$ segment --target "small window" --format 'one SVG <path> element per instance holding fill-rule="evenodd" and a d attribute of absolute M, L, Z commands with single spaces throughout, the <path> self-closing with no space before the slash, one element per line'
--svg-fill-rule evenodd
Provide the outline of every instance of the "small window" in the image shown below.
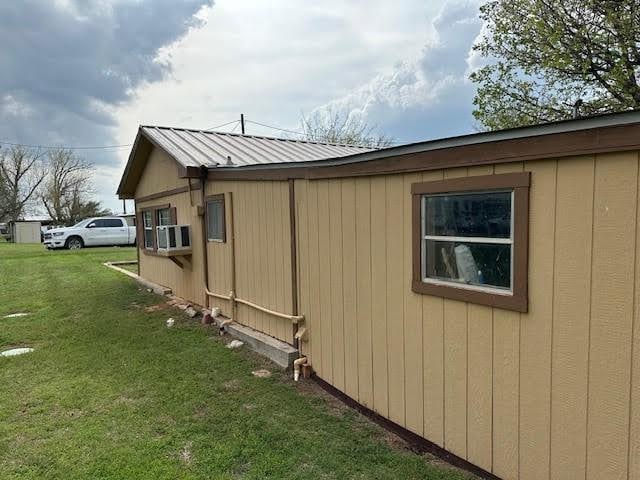
<path fill-rule="evenodd" d="M 144 245 L 145 249 L 150 249 L 151 251 L 154 247 L 154 243 L 153 239 L 154 237 L 153 233 L 152 212 L 151 210 L 146 210 L 142 212 L 143 217 L 144 237 Z"/>
<path fill-rule="evenodd" d="M 162 208 L 156 210 L 157 214 L 157 225 L 160 226 L 172 225 L 171 218 L 171 212 L 170 208 Z"/>
<path fill-rule="evenodd" d="M 412 186 L 414 215 L 414 258 L 413 289 L 417 292 L 522 311 L 526 311 L 528 193 L 529 173 L 470 177 L 417 184 Z"/>
<path fill-rule="evenodd" d="M 225 221 L 225 210 L 224 195 L 216 195 L 211 197 L 207 201 L 206 215 L 207 221 L 207 237 L 209 241 L 226 242 Z"/>

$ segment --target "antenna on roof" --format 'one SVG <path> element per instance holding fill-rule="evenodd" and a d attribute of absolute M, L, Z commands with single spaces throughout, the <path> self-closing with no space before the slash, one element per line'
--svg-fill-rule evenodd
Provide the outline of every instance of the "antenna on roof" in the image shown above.
<path fill-rule="evenodd" d="M 245 114 L 241 113 L 240 118 L 241 130 L 241 132 L 244 136 L 245 132 L 245 124 L 244 115 Z"/>
<path fill-rule="evenodd" d="M 580 108 L 583 104 L 584 103 L 582 99 L 580 98 L 574 103 L 573 108 L 573 118 L 576 119 L 580 117 L 580 114 L 579 110 Z"/>

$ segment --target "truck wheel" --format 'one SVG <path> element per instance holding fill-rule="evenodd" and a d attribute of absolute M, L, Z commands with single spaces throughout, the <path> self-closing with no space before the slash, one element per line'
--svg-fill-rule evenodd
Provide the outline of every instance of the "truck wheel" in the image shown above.
<path fill-rule="evenodd" d="M 73 250 L 75 249 L 79 249 L 83 248 L 83 242 L 81 238 L 77 237 L 73 236 L 75 237 L 71 237 L 67 240 L 65 245 L 67 249 Z"/>

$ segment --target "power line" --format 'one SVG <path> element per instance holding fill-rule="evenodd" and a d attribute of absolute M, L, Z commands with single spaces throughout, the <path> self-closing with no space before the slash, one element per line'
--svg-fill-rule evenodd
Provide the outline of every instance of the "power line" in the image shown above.
<path fill-rule="evenodd" d="M 250 120 L 246 120 L 247 123 L 251 123 L 275 130 L 300 135 L 305 135 L 305 133 L 303 132 L 295 131 L 282 128 L 273 126 Z"/>
<path fill-rule="evenodd" d="M 107 149 L 112 149 L 129 147 L 134 144 L 105 145 L 101 146 L 69 146 L 57 145 L 53 146 L 49 145 L 36 145 L 17 143 L 12 142 L 0 141 L 0 144 L 4 145 L 15 146 L 19 146 L 27 148 L 46 149 L 55 149 L 78 150 L 84 150 Z"/>
<path fill-rule="evenodd" d="M 100 150 L 126 148 L 131 147 L 134 143 L 126 144 L 107 145 L 95 146 L 76 146 L 54 145 L 47 145 L 25 144 L 16 142 L 0 141 L 0 145 L 4 145 L 37 149 L 54 149 L 77 150 Z M 207 129 L 208 131 L 239 122 L 239 120 L 235 120 L 230 122 Z"/>
<path fill-rule="evenodd" d="M 212 130 L 226 126 L 240 121 L 238 120 L 234 120 L 223 124 L 208 128 L 205 130 Z"/>
<path fill-rule="evenodd" d="M 303 132 L 290 130 L 261 123 L 250 120 L 244 120 L 248 123 L 251 123 L 275 130 L 304 136 L 307 134 Z M 403 142 L 396 141 L 392 141 L 388 143 L 392 144 L 390 145 L 402 144 Z M 342 145 L 355 146 L 364 146 L 357 144 L 350 144 L 342 143 Z"/>

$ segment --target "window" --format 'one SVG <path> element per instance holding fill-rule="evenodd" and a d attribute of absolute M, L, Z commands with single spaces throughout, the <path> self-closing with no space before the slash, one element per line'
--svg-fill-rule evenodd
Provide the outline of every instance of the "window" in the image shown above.
<path fill-rule="evenodd" d="M 156 226 L 162 226 L 171 225 L 171 213 L 170 208 L 160 208 L 156 210 Z M 157 248 L 163 249 L 167 249 L 167 239 L 166 235 L 158 235 L 157 240 Z"/>
<path fill-rule="evenodd" d="M 144 237 L 144 248 L 152 250 L 154 249 L 154 236 L 152 218 L 152 210 L 146 210 L 142 212 L 143 217 Z"/>
<path fill-rule="evenodd" d="M 529 173 L 519 173 L 462 178 L 416 184 L 412 186 L 413 202 L 414 244 L 413 253 L 413 291 L 521 311 L 527 311 L 527 263 L 528 195 Z"/>
<path fill-rule="evenodd" d="M 102 226 L 108 228 L 122 228 L 123 224 L 122 220 L 118 219 L 104 219 L 100 221 L 103 223 Z"/>
<path fill-rule="evenodd" d="M 207 237 L 209 241 L 215 241 L 224 242 L 226 241 L 225 220 L 225 209 L 224 194 L 208 197 L 206 205 L 207 233 Z"/>
<path fill-rule="evenodd" d="M 170 225 L 172 224 L 171 217 L 171 211 L 169 207 L 165 207 L 167 208 L 160 208 L 156 210 L 156 214 L 157 218 L 156 217 L 157 225 L 160 226 Z"/>
<path fill-rule="evenodd" d="M 144 250 L 156 251 L 158 247 L 162 248 L 166 248 L 166 236 L 162 238 L 157 236 L 156 227 L 161 226 L 175 225 L 176 221 L 176 208 L 168 204 L 156 206 L 147 208 L 141 211 L 139 233 L 144 239 Z M 162 244 L 159 242 L 165 242 Z"/>

